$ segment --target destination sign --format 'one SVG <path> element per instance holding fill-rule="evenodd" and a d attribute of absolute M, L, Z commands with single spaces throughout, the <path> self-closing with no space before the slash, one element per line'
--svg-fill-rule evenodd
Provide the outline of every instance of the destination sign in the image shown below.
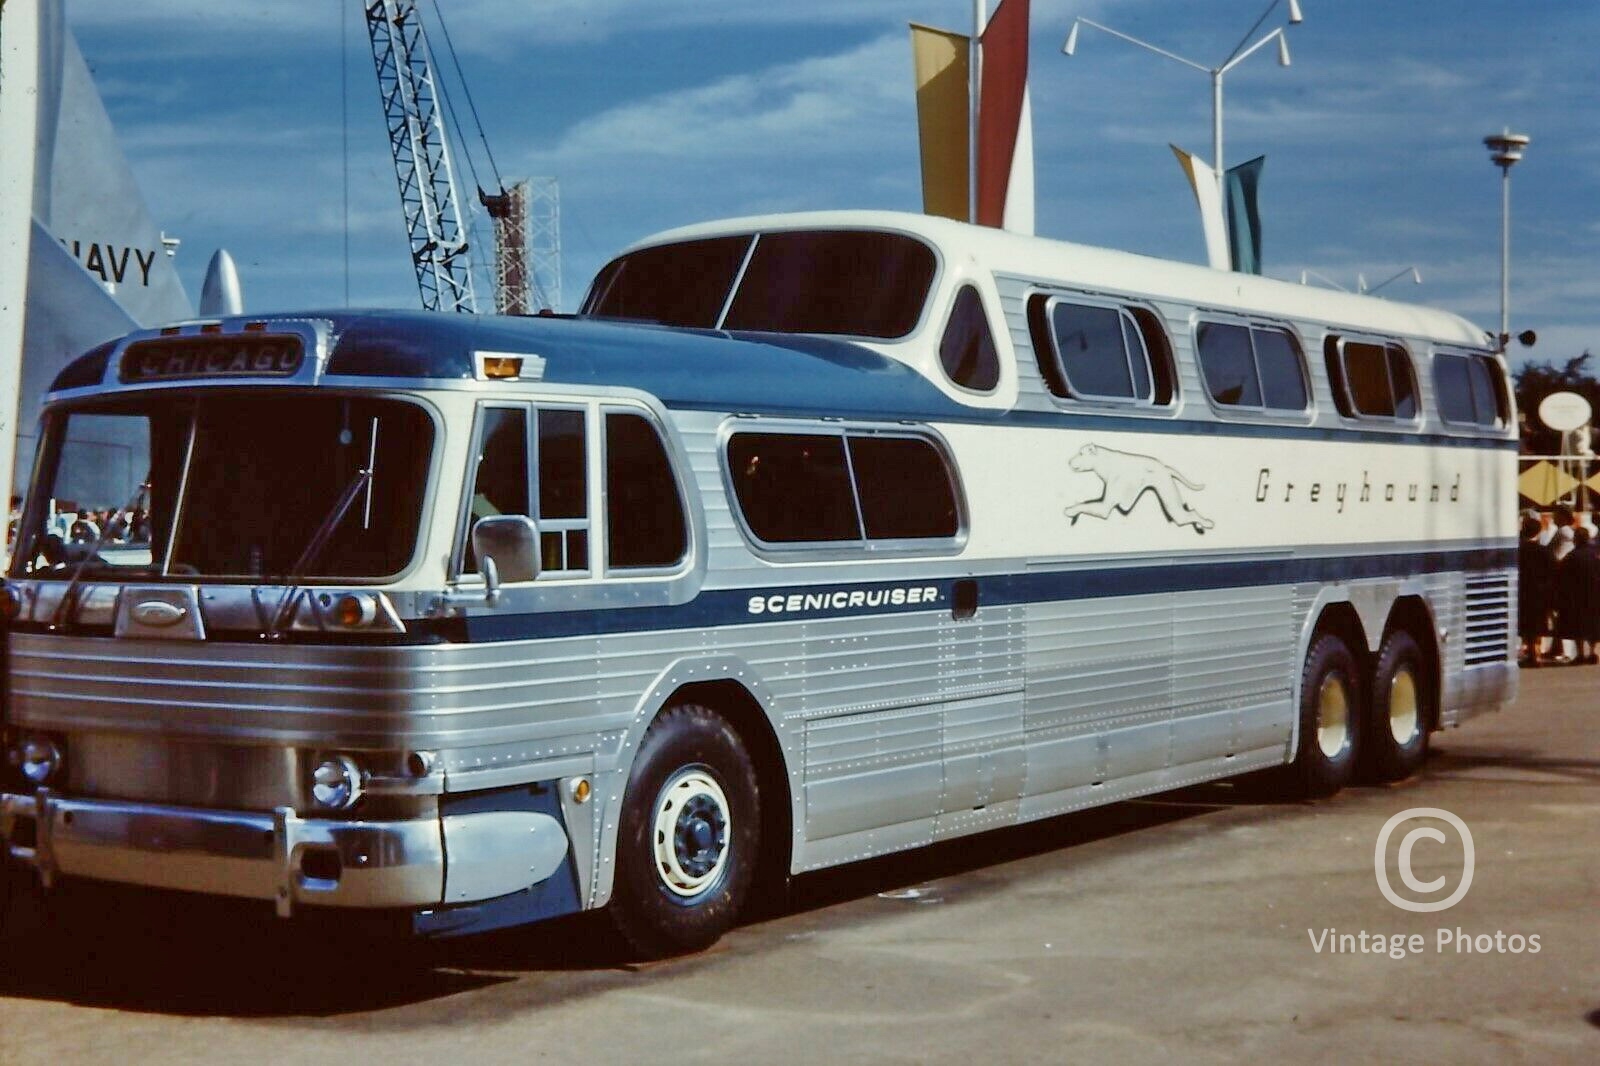
<path fill-rule="evenodd" d="M 222 377 L 285 377 L 293 375 L 303 363 L 303 344 L 295 335 L 240 334 L 178 337 L 136 342 L 128 346 L 121 360 L 119 376 L 123 383 Z"/>

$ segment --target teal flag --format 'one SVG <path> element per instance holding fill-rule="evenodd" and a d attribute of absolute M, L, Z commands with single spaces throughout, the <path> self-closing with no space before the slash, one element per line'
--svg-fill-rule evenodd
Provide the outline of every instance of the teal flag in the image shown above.
<path fill-rule="evenodd" d="M 1264 162 L 1264 155 L 1228 169 L 1225 174 L 1224 191 L 1231 264 L 1234 271 L 1261 275 L 1261 232 L 1257 198 L 1260 173 Z"/>

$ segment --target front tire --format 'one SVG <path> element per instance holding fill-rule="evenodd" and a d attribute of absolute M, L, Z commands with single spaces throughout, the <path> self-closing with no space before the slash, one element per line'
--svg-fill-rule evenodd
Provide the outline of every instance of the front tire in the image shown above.
<path fill-rule="evenodd" d="M 1330 633 L 1317 637 L 1308 650 L 1301 683 L 1299 749 L 1289 775 L 1292 790 L 1302 796 L 1315 798 L 1333 795 L 1353 779 L 1362 742 L 1362 726 L 1360 673 L 1354 655 L 1340 638 Z"/>
<path fill-rule="evenodd" d="M 615 885 L 608 911 L 619 933 L 640 954 L 652 958 L 709 947 L 732 925 L 748 895 L 759 849 L 759 796 L 754 766 L 736 730 L 717 712 L 697 704 L 678 704 L 663 711 L 647 730 L 630 774 L 620 817 Z"/>
<path fill-rule="evenodd" d="M 1402 780 L 1419 770 L 1426 757 L 1433 714 L 1431 693 L 1423 653 L 1409 633 L 1398 630 L 1386 637 L 1380 650 L 1374 676 L 1366 738 L 1373 779 L 1382 782 Z"/>

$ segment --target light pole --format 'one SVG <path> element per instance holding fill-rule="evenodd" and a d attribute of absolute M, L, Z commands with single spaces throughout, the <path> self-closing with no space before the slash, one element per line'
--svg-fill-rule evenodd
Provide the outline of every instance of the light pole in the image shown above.
<path fill-rule="evenodd" d="M 1506 127 L 1501 132 L 1484 137 L 1484 143 L 1490 152 L 1492 162 L 1502 169 L 1501 301 L 1501 318 L 1498 339 L 1499 350 L 1504 352 L 1509 342 L 1510 188 L 1510 168 L 1522 158 L 1523 152 L 1530 142 L 1530 136 L 1512 132 Z"/>
<path fill-rule="evenodd" d="M 1075 18 L 1062 48 L 1063 55 L 1073 56 L 1076 51 L 1080 27 L 1087 26 L 1141 48 L 1205 73 L 1210 77 L 1212 93 L 1213 171 L 1220 191 L 1225 170 L 1223 152 L 1223 80 L 1225 75 L 1251 55 L 1272 41 L 1277 41 L 1279 66 L 1287 67 L 1291 63 L 1284 27 L 1277 28 L 1251 43 L 1246 43 L 1282 0 L 1272 1 L 1228 56 L 1217 67 L 1209 67 L 1084 17 Z M 1287 0 L 1289 24 L 1299 24 L 1304 18 L 1297 0 Z"/>

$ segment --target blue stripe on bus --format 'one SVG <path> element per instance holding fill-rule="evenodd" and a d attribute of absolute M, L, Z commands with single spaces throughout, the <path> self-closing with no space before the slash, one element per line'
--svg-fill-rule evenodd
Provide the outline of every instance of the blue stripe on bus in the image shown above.
<path fill-rule="evenodd" d="M 1099 569 L 983 575 L 965 579 L 951 575 L 875 582 L 832 582 L 705 591 L 688 603 L 672 606 L 617 608 L 541 613 L 473 615 L 464 621 L 468 641 L 483 642 L 719 627 L 738 624 L 810 620 L 927 611 L 928 602 L 889 604 L 894 589 L 937 588 L 933 608 L 950 610 L 955 581 L 970 580 L 977 585 L 979 608 L 1148 594 L 1339 581 L 1515 567 L 1516 548 L 1501 548 L 1341 557 L 1294 558 L 1193 563 L 1178 562 Z M 751 612 L 751 600 L 790 602 L 790 598 L 841 593 L 879 594 L 879 605 Z"/>

